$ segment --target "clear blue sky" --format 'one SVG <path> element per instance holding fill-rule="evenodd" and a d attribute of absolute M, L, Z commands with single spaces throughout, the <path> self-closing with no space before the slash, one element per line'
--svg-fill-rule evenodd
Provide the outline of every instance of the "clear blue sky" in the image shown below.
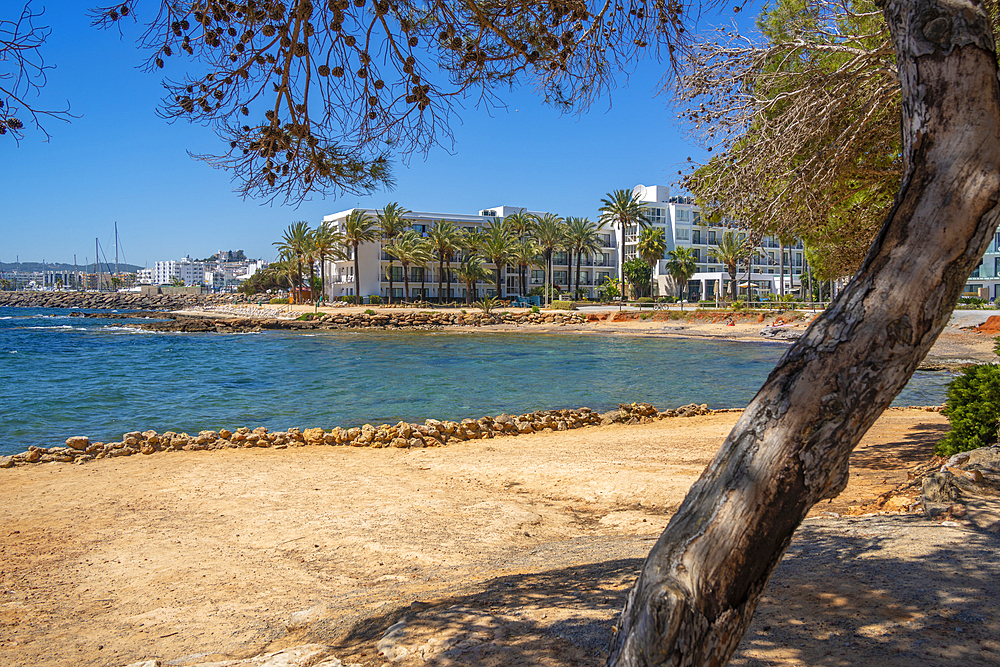
<path fill-rule="evenodd" d="M 251 257 L 274 258 L 273 242 L 292 221 L 305 220 L 314 225 L 325 215 L 355 206 L 379 208 L 392 200 L 411 210 L 473 214 L 482 208 L 503 204 L 595 219 L 601 197 L 611 190 L 642 184 L 673 185 L 679 167 L 690 156 L 697 160 L 704 154 L 686 140 L 666 96 L 653 96 L 664 67 L 652 60 L 640 63 L 634 76 L 584 115 L 561 115 L 527 89 L 504 95 L 508 109 L 465 108 L 453 127 L 455 146 L 395 164 L 396 189 L 363 197 L 313 199 L 296 207 L 242 200 L 233 193 L 229 175 L 190 158 L 187 153 L 217 153 L 220 141 L 207 128 L 183 123 L 169 124 L 154 114 L 162 92 L 159 76 L 138 71 L 143 56 L 127 35 L 91 28 L 82 3 L 49 3 L 41 21 L 53 29 L 43 52 L 48 63 L 57 65 L 36 104 L 54 109 L 68 102 L 77 117 L 70 124 L 49 120 L 46 124 L 51 140 L 31 128 L 18 148 L 9 137 L 0 138 L 0 159 L 4 165 L 0 182 L 0 260 L 64 262 L 93 262 L 95 238 L 99 238 L 106 257 L 114 261 L 113 226 L 117 220 L 124 262 L 150 266 L 157 260 L 207 256 L 218 250 L 242 249 Z M 184 62 L 176 59 L 167 73 L 183 74 Z M 7 19 L 13 9 L 8 1 L 0 10 Z M 728 19 L 716 18 L 701 21 L 705 27 Z"/>

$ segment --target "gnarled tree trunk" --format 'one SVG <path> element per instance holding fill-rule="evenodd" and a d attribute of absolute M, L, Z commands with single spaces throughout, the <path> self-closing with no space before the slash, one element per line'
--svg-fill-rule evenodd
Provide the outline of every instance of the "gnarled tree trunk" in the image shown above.
<path fill-rule="evenodd" d="M 724 665 L 736 649 L 772 572 L 806 513 L 819 500 L 836 496 L 848 482 L 848 456 L 870 426 L 904 386 L 945 325 L 967 279 L 980 260 L 1000 217 L 1000 97 L 995 49 L 983 6 L 960 0 L 889 0 L 883 9 L 894 40 L 902 85 L 904 177 L 896 202 L 858 274 L 778 364 L 671 521 L 647 559 L 622 614 L 608 665 Z"/>

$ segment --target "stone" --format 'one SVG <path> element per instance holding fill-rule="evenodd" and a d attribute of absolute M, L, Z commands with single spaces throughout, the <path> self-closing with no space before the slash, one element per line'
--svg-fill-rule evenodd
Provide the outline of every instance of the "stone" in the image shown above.
<path fill-rule="evenodd" d="M 312 428 L 304 430 L 302 434 L 304 441 L 307 445 L 320 445 L 325 444 L 325 434 L 322 428 Z"/>
<path fill-rule="evenodd" d="M 397 448 L 409 448 L 410 446 L 409 442 L 406 438 L 398 437 L 391 441 L 391 446 Z"/>
<path fill-rule="evenodd" d="M 73 436 L 66 439 L 65 443 L 67 447 L 75 450 L 82 451 L 86 450 L 89 445 L 89 438 L 85 436 Z"/>
<path fill-rule="evenodd" d="M 14 467 L 15 463 L 15 459 L 11 456 L 0 456 L 0 468 L 9 468 Z"/>
<path fill-rule="evenodd" d="M 28 462 L 36 462 L 40 460 L 42 456 L 41 452 L 36 449 L 27 451 L 24 456 L 24 460 Z"/>

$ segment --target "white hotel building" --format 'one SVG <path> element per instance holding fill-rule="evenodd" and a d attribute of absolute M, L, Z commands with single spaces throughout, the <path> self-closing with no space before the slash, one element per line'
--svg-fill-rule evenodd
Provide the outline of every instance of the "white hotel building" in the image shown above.
<path fill-rule="evenodd" d="M 470 231 L 484 227 L 496 220 L 518 212 L 534 213 L 522 208 L 499 206 L 479 211 L 479 215 L 420 212 L 411 212 L 407 217 L 415 231 L 425 234 L 436 220 L 452 221 L 458 228 Z M 388 296 L 389 282 L 387 274 L 390 258 L 384 251 L 380 242 L 362 244 L 359 248 L 360 288 L 362 296 L 378 295 L 384 298 Z M 600 234 L 603 245 L 600 253 L 587 257 L 581 262 L 580 285 L 593 295 L 595 287 L 617 274 L 616 261 L 617 255 L 613 232 L 604 229 Z M 327 294 L 332 298 L 354 294 L 354 259 L 327 262 Z M 410 297 L 438 300 L 438 262 L 436 257 L 426 268 L 410 266 Z M 564 290 L 568 289 L 569 269 L 565 252 L 555 252 L 553 256 L 553 284 Z M 444 285 L 443 301 L 464 300 L 466 296 L 466 284 L 453 275 L 453 281 Z M 504 297 L 520 294 L 516 267 L 507 267 L 501 274 L 504 287 Z M 495 266 L 485 261 L 483 266 L 491 273 L 488 279 L 477 284 L 474 299 L 496 295 L 492 278 Z M 402 299 L 404 287 L 402 267 L 395 261 L 392 287 L 394 299 Z M 342 231 L 344 222 L 354 208 L 324 217 L 324 223 Z M 544 285 L 544 271 L 537 267 L 529 267 L 528 289 Z M 373 209 L 362 209 L 374 220 L 378 212 Z M 453 257 L 451 264 L 453 270 L 463 257 Z M 574 257 L 573 268 L 575 272 L 576 261 Z"/>
<path fill-rule="evenodd" d="M 645 206 L 651 227 L 663 230 L 667 252 L 679 247 L 690 247 L 696 259 L 699 271 L 692 276 L 685 291 L 685 298 L 690 293 L 690 300 L 714 299 L 720 289 L 724 294 L 731 279 L 725 267 L 715 259 L 711 252 L 726 231 L 734 231 L 739 235 L 746 234 L 733 226 L 711 224 L 702 218 L 701 211 L 692 198 L 671 196 L 667 187 L 637 185 L 632 191 Z M 736 278 L 745 291 L 747 283 L 759 293 L 779 293 L 779 244 L 776 238 L 764 237 L 752 257 L 749 276 L 743 267 Z M 799 289 L 804 262 L 801 240 L 792 245 L 784 247 L 784 293 Z M 671 295 L 677 293 L 666 269 L 667 259 L 663 258 L 653 267 L 659 295 Z M 626 228 L 624 240 L 626 261 L 637 256 L 636 245 L 640 231 L 637 226 Z M 622 231 L 619 225 L 613 225 L 617 243 L 622 243 Z"/>
<path fill-rule="evenodd" d="M 720 288 L 724 290 L 731 279 L 725 269 L 709 252 L 729 227 L 709 224 L 702 219 L 700 210 L 689 197 L 671 197 L 666 187 L 638 185 L 632 190 L 645 205 L 651 225 L 664 231 L 667 252 L 678 247 L 690 247 L 695 255 L 700 270 L 691 279 L 685 293 L 692 299 L 712 299 Z M 596 296 L 597 287 L 610 278 L 619 277 L 618 248 L 623 239 L 620 226 L 614 225 L 600 229 L 601 249 L 581 260 L 580 286 L 591 297 Z M 362 244 L 359 249 L 360 287 L 362 296 L 377 295 L 388 297 L 389 283 L 387 274 L 390 258 L 384 251 L 380 242 Z M 469 231 L 483 227 L 494 221 L 525 209 L 505 206 L 480 210 L 478 215 L 414 212 L 407 216 L 414 230 L 424 234 L 436 220 L 448 220 Z M 743 286 L 747 280 L 759 291 L 777 293 L 779 280 L 778 244 L 776 239 L 764 238 L 754 257 L 749 276 L 743 271 L 737 278 Z M 327 262 L 327 294 L 332 298 L 354 294 L 354 259 Z M 438 263 L 436 258 L 426 268 L 410 266 L 410 297 L 438 300 Z M 801 243 L 785 248 L 785 293 L 798 289 L 803 265 L 803 252 Z M 575 257 L 572 267 L 567 266 L 567 252 L 556 252 L 553 256 L 553 284 L 563 291 L 568 290 L 570 277 L 575 282 Z M 660 295 L 674 294 L 663 258 L 657 264 L 653 272 Z M 520 290 L 516 268 L 508 266 L 502 274 L 505 297 L 518 294 Z M 465 300 L 466 285 L 453 276 L 453 282 L 444 286 L 443 300 Z M 634 227 L 625 230 L 625 261 L 636 256 L 636 246 L 639 230 Z M 394 298 L 402 298 L 404 286 L 401 266 L 395 261 L 392 290 Z M 354 208 L 324 217 L 324 223 L 342 231 L 344 222 Z M 492 277 L 477 284 L 475 298 L 496 295 Z M 530 267 L 528 289 L 544 285 L 544 272 L 540 267 Z M 378 212 L 373 209 L 363 209 L 373 220 Z M 453 269 L 462 258 L 458 257 L 452 260 Z M 486 263 L 491 276 L 494 266 Z M 597 213 L 590 219 L 597 221 Z"/>

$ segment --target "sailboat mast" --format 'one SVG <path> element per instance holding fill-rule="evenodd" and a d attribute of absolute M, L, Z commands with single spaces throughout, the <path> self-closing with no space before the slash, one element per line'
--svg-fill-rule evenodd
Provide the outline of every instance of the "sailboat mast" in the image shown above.
<path fill-rule="evenodd" d="M 115 233 L 115 260 L 116 258 L 115 267 L 115 276 L 118 276 L 119 272 L 118 257 L 119 256 L 118 251 L 119 247 L 118 238 L 118 233 L 117 222 L 114 223 Z"/>
<path fill-rule="evenodd" d="M 97 291 L 101 291 L 102 284 L 100 266 L 99 257 L 99 239 L 95 237 L 95 265 L 97 280 Z"/>

